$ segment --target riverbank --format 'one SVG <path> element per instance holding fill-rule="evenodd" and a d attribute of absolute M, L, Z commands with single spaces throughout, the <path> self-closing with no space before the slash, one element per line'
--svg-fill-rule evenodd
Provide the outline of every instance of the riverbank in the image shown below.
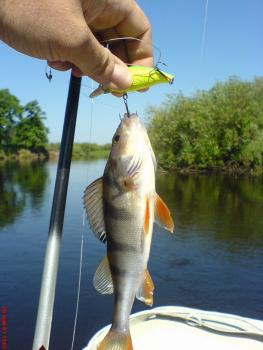
<path fill-rule="evenodd" d="M 110 144 L 99 145 L 95 143 L 74 143 L 72 157 L 72 159 L 77 160 L 94 159 L 107 158 L 109 154 L 111 146 Z M 51 143 L 47 145 L 47 151 L 49 155 L 49 159 L 53 160 L 58 158 L 59 154 L 60 147 L 60 143 Z"/>
<path fill-rule="evenodd" d="M 39 152 L 33 152 L 26 149 L 22 149 L 15 152 L 10 152 L 6 153 L 2 151 L 0 151 L 0 161 L 11 160 L 27 160 L 31 161 L 36 160 L 41 160 L 43 161 L 49 159 L 49 155 L 47 151 Z"/>
<path fill-rule="evenodd" d="M 240 177 L 247 176 L 258 177 L 263 175 L 263 168 L 259 166 L 257 167 L 251 167 L 241 166 L 237 163 L 233 163 L 229 164 L 225 164 L 224 166 L 217 166 L 200 169 L 201 168 L 189 167 L 163 167 L 158 163 L 158 173 L 166 173 L 184 175 L 223 175 Z M 27 150 L 22 150 L 15 154 L 7 155 L 0 153 L 0 162 L 18 161 L 19 162 L 33 162 L 38 161 L 42 162 L 51 161 L 56 161 L 59 156 L 59 151 L 51 150 L 48 152 L 48 156 L 46 157 L 42 154 L 33 153 Z M 107 159 L 109 154 L 109 150 L 101 150 L 99 151 L 92 151 L 86 154 L 82 154 L 73 150 L 72 160 L 82 160 Z"/>
<path fill-rule="evenodd" d="M 22 149 L 12 152 L 8 152 L 0 151 L 0 160 L 54 160 L 58 159 L 59 155 L 60 145 L 59 143 L 51 143 L 46 145 L 47 146 L 40 151 L 36 152 L 31 151 L 27 149 Z M 92 144 L 86 143 L 75 143 L 73 147 L 72 159 L 76 160 L 81 159 L 83 160 L 88 159 L 94 159 L 107 158 L 109 154 L 111 145 L 107 144 L 103 145 Z"/>
<path fill-rule="evenodd" d="M 230 163 L 232 164 L 226 164 L 222 166 L 216 166 L 204 168 L 203 169 L 192 167 L 185 167 L 181 168 L 177 167 L 160 167 L 160 171 L 163 172 L 169 172 L 178 174 L 193 175 L 197 174 L 216 175 L 216 174 L 234 176 L 262 176 L 263 174 L 263 167 L 259 166 L 251 167 L 247 166 L 243 166 L 235 162 Z"/>

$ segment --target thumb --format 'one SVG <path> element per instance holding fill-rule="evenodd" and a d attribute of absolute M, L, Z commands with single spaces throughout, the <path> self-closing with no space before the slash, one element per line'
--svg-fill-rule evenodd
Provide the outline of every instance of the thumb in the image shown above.
<path fill-rule="evenodd" d="M 132 80 L 132 76 L 126 65 L 106 48 L 101 45 L 94 36 L 88 27 L 85 31 L 86 33 L 81 33 L 80 39 L 75 40 L 74 47 L 71 54 L 70 61 L 80 70 L 83 75 L 87 75 L 96 81 L 112 89 L 125 89 L 131 86 Z"/>

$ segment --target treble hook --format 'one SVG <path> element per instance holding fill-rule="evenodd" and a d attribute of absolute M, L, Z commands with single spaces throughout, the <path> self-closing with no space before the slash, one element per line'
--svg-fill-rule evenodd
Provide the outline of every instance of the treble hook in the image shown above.
<path fill-rule="evenodd" d="M 128 117 L 130 117 L 130 114 L 127 101 L 128 100 L 128 96 L 127 93 L 124 93 L 123 96 L 123 98 L 127 114 Z"/>
<path fill-rule="evenodd" d="M 48 65 L 46 65 L 45 73 L 46 77 L 49 81 L 49 84 L 51 82 L 53 75 L 52 77 L 52 72 L 50 66 L 49 69 L 49 74 L 47 70 L 48 70 Z"/>

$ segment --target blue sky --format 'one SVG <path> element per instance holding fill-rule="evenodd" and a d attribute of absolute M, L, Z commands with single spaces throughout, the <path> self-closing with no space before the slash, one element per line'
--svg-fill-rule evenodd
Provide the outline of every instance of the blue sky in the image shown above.
<path fill-rule="evenodd" d="M 146 117 L 145 110 L 150 105 L 159 106 L 165 99 L 167 93 L 177 93 L 181 91 L 186 95 L 191 95 L 198 89 L 208 89 L 217 81 L 224 81 L 231 75 L 236 75 L 243 79 L 249 80 L 256 76 L 263 76 L 263 27 L 262 22 L 263 0 L 209 0 L 205 43 L 203 56 L 201 58 L 204 17 L 206 0 L 168 0 L 164 1 L 141 0 L 137 1 L 152 21 L 154 44 L 162 50 L 162 61 L 167 64 L 167 71 L 175 75 L 175 81 L 173 85 L 157 85 L 144 94 L 136 93 L 129 95 L 129 106 L 131 111 L 137 111 L 142 118 Z M 50 84 L 45 77 L 45 62 L 21 54 L 0 42 L 0 89 L 7 88 L 24 104 L 34 99 L 38 100 L 41 107 L 46 113 L 46 124 L 50 130 L 49 139 L 53 142 L 60 141 L 66 102 L 69 78 L 69 72 L 64 73 L 53 71 L 53 79 Z M 119 115 L 125 112 L 122 100 L 106 94 L 93 100 L 93 119 L 90 138 L 91 108 L 91 100 L 86 96 L 90 93 L 91 80 L 84 77 L 81 93 L 75 141 L 80 142 L 91 142 L 103 143 L 110 142 L 113 134 L 119 122 Z"/>

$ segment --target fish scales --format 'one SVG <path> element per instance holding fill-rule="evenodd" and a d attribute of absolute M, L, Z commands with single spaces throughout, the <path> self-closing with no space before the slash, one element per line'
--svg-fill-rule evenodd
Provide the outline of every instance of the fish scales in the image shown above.
<path fill-rule="evenodd" d="M 153 224 L 154 220 L 167 229 L 172 232 L 174 227 L 170 212 L 163 201 L 155 192 L 155 173 L 156 163 L 154 154 L 145 128 L 137 115 L 125 115 L 115 133 L 109 158 L 102 178 L 95 181 L 84 191 L 84 204 L 91 227 L 97 237 L 103 242 L 107 241 L 107 255 L 96 270 L 94 277 L 94 286 L 101 294 L 108 294 L 114 292 L 114 312 L 110 331 L 100 344 L 97 350 L 132 350 L 132 342 L 129 329 L 129 317 L 135 297 L 149 305 L 153 304 L 153 292 L 154 286 L 147 267 L 151 244 Z"/>

